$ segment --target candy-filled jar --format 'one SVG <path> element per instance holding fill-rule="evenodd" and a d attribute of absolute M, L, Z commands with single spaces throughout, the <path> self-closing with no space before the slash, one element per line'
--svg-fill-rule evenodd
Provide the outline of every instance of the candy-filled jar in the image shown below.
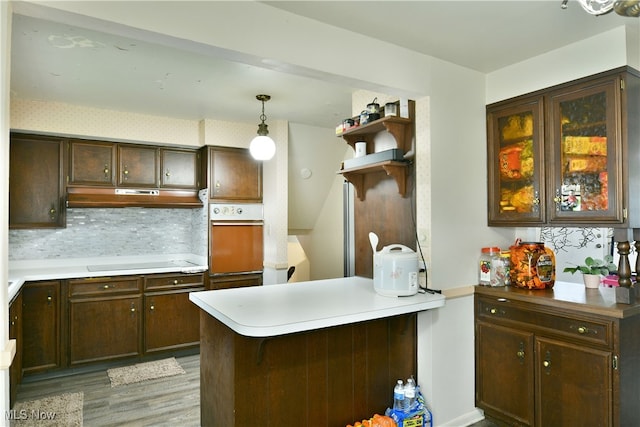
<path fill-rule="evenodd" d="M 510 249 L 511 268 L 510 272 L 511 280 L 511 286 L 530 289 L 544 289 L 553 288 L 555 281 L 555 255 L 553 251 L 540 242 L 521 242 L 519 238 Z"/>

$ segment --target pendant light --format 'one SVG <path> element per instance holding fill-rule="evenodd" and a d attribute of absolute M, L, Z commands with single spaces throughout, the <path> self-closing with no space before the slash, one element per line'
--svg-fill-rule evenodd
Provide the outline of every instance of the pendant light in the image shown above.
<path fill-rule="evenodd" d="M 636 17 L 640 16 L 640 0 L 578 0 L 578 2 L 586 12 L 592 15 L 596 15 L 597 16 L 607 14 L 613 10 L 619 15 L 627 17 Z M 568 0 L 562 0 L 561 8 L 566 9 Z"/>
<path fill-rule="evenodd" d="M 264 160 L 269 160 L 274 156 L 276 147 L 274 141 L 268 135 L 268 126 L 265 122 L 266 118 L 264 111 L 264 103 L 270 100 L 270 95 L 260 94 L 255 97 L 256 99 L 262 102 L 262 113 L 260 117 L 261 122 L 258 126 L 257 136 L 251 141 L 249 149 L 252 156 L 257 160 L 266 161 Z"/>

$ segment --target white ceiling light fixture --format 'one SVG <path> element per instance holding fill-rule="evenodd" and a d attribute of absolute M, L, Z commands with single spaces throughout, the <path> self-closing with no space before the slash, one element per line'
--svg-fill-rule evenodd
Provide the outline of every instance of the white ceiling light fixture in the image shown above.
<path fill-rule="evenodd" d="M 260 116 L 261 123 L 258 126 L 257 136 L 251 141 L 249 149 L 252 156 L 257 160 L 265 161 L 270 159 L 274 156 L 276 148 L 273 139 L 268 136 L 268 126 L 265 122 L 266 118 L 264 111 L 264 103 L 272 98 L 268 95 L 260 94 L 255 97 L 256 99 L 262 102 L 262 112 Z"/>
<path fill-rule="evenodd" d="M 597 16 L 609 13 L 613 10 L 619 15 L 629 17 L 636 17 L 640 16 L 640 0 L 577 0 L 584 10 L 590 14 Z M 561 6 L 564 9 L 568 8 L 567 7 L 568 0 L 563 0 Z"/>

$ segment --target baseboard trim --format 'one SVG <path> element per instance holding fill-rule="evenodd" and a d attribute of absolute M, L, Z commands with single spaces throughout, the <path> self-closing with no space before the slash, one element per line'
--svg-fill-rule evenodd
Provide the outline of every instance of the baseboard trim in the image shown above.
<path fill-rule="evenodd" d="M 469 412 L 458 417 L 454 419 L 442 424 L 438 423 L 438 419 L 434 419 L 435 423 L 434 426 L 441 427 L 454 427 L 469 426 L 477 422 L 484 420 L 484 412 L 476 407 L 473 411 Z"/>

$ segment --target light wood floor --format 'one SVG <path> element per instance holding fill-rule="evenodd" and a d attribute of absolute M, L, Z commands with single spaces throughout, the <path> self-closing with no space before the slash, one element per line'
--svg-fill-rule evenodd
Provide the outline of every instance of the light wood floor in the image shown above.
<path fill-rule="evenodd" d="M 38 399 L 47 396 L 69 392 L 84 392 L 83 422 L 85 427 L 110 426 L 176 426 L 187 427 L 200 425 L 200 408 L 199 355 L 176 357 L 177 362 L 185 369 L 186 374 L 112 388 L 106 370 L 23 383 L 18 389 L 17 402 Z"/>

